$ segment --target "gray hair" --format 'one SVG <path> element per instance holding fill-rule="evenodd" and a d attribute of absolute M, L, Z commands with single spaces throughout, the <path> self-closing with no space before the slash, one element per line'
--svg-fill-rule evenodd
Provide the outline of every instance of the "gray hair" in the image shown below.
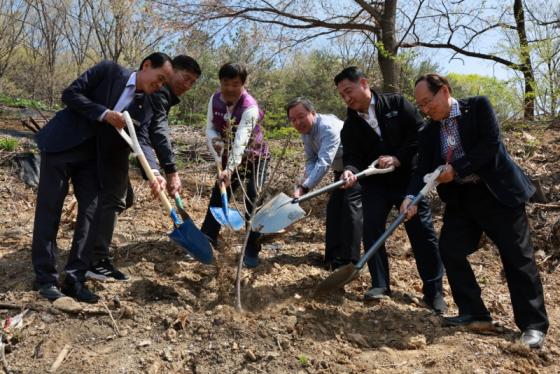
<path fill-rule="evenodd" d="M 288 102 L 286 106 L 286 112 L 289 116 L 289 111 L 294 107 L 300 104 L 302 104 L 307 111 L 310 112 L 315 112 L 314 106 L 313 105 L 310 100 L 304 97 L 297 97 Z"/>

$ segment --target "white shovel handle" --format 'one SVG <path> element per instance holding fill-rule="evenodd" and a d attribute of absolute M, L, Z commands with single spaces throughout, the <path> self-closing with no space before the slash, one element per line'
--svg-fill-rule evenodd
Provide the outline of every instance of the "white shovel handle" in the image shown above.
<path fill-rule="evenodd" d="M 133 122 L 128 112 L 123 112 L 123 117 L 128 128 L 129 134 L 127 134 L 122 130 L 118 131 L 123 138 L 131 147 L 142 167 L 150 182 L 156 182 L 157 184 L 156 178 L 150 166 L 149 165 L 137 139 L 136 133 Z M 161 188 L 158 193 L 160 200 L 169 214 L 173 213 L 173 209 L 164 191 Z"/>

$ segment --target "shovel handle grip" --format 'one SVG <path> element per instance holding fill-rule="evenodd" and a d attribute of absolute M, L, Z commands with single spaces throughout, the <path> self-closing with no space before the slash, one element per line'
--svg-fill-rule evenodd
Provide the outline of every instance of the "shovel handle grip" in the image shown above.
<path fill-rule="evenodd" d="M 331 191 L 342 186 L 347 180 L 340 180 L 324 187 L 310 192 L 300 197 L 293 200 L 293 203 L 297 203 L 306 201 L 319 195 L 323 193 Z M 377 168 L 378 161 L 376 160 L 366 169 L 355 175 L 357 179 L 358 179 L 375 174 L 383 174 L 391 172 L 394 170 L 394 167 L 392 166 L 388 168 L 380 169 Z"/>
<path fill-rule="evenodd" d="M 123 114 L 127 127 L 129 131 L 129 137 L 131 144 L 129 143 L 147 177 L 150 182 L 156 182 L 156 178 L 138 142 L 133 122 L 128 112 L 124 111 Z M 180 222 L 175 211 L 171 205 L 164 191 L 160 189 L 158 193 L 159 198 L 164 207 L 166 211 L 171 217 L 176 225 L 180 224 Z M 121 136 L 128 142 L 130 142 L 122 134 L 120 131 Z"/>
<path fill-rule="evenodd" d="M 384 243 L 395 230 L 406 218 L 406 212 L 401 212 L 398 216 L 385 231 L 367 251 L 364 255 L 355 265 L 355 269 L 362 269 L 367 262 Z M 417 205 L 419 202 L 429 191 L 437 186 L 437 178 L 441 172 L 440 167 L 433 172 L 425 176 L 425 185 L 419 193 L 414 198 L 409 205 L 409 207 Z"/>
<path fill-rule="evenodd" d="M 156 178 L 151 168 L 148 163 L 146 158 L 144 154 L 136 155 L 139 161 L 150 182 L 156 182 Z M 160 189 L 158 192 L 159 199 L 165 208 L 169 214 L 173 209 L 163 189 Z"/>

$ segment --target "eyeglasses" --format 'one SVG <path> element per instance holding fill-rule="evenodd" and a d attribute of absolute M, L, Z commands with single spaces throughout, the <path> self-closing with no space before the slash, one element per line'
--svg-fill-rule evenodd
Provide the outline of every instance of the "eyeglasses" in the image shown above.
<path fill-rule="evenodd" d="M 441 87 L 438 88 L 438 89 L 429 99 L 425 100 L 421 103 L 416 103 L 416 106 L 421 109 L 428 107 L 432 102 L 437 95 L 441 90 Z"/>

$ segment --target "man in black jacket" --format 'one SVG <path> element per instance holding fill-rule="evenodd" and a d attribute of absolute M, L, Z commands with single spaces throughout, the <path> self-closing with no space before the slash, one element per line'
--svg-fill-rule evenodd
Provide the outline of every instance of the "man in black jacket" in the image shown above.
<path fill-rule="evenodd" d="M 446 325 L 458 326 L 469 325 L 474 322 L 491 321 L 491 317 L 481 298 L 481 290 L 466 256 L 477 250 L 477 245 L 483 232 L 495 243 L 499 251 L 510 293 L 515 321 L 522 333 L 520 342 L 535 349 L 542 346 L 549 324 L 545 308 L 542 285 L 535 262 L 525 204 L 535 191 L 529 179 L 510 157 L 500 139 L 499 125 L 488 98 L 480 96 L 457 100 L 451 96 L 452 90 L 446 78 L 436 74 L 426 74 L 416 81 L 415 97 L 418 105 L 431 120 L 420 133 L 419 164 L 409 188 L 409 193 L 416 193 L 422 186 L 422 175 L 443 164 L 443 171 L 439 178 L 438 194 L 446 204 L 439 244 L 452 293 L 459 310 L 459 316 L 445 318 Z M 408 210 L 409 199 L 403 202 L 401 210 Z M 412 206 L 407 214 L 410 218 L 416 211 Z"/>
<path fill-rule="evenodd" d="M 356 182 L 355 174 L 365 169 L 377 159 L 379 168 L 395 167 L 395 171 L 386 174 L 374 175 L 362 179 L 363 239 L 365 250 L 369 249 L 384 231 L 388 214 L 393 207 L 399 207 L 405 197 L 417 148 L 418 129 L 424 122 L 418 111 L 403 96 L 396 94 L 378 94 L 371 90 L 363 73 L 357 67 L 348 67 L 334 78 L 340 95 L 348 107 L 347 117 L 341 133 L 341 139 L 344 151 L 343 156 L 344 171 L 341 178 L 346 179 L 344 187 L 348 188 Z M 446 309 L 442 287 L 443 267 L 439 255 L 436 235 L 433 227 L 430 208 L 423 199 L 419 205 L 419 215 L 404 224 L 415 256 L 418 270 L 423 283 L 424 302 L 437 313 L 443 313 Z M 390 295 L 390 282 L 387 252 L 383 247 L 369 260 L 368 265 L 372 279 L 372 287 L 364 296 L 365 300 L 377 299 Z"/>
<path fill-rule="evenodd" d="M 137 137 L 147 159 L 156 176 L 158 184 L 150 186 L 154 191 L 167 186 L 168 192 L 172 197 L 181 190 L 181 182 L 175 164 L 175 156 L 171 145 L 169 133 L 168 116 L 171 107 L 180 103 L 179 96 L 190 90 L 200 75 L 201 70 L 197 62 L 189 56 L 179 55 L 171 61 L 173 72 L 167 84 L 149 97 L 153 115 L 150 121 L 137 128 Z M 119 153 L 124 157 L 113 158 L 109 157 L 103 158 L 105 169 L 111 171 L 104 174 L 101 204 L 101 220 L 94 246 L 92 264 L 86 274 L 88 278 L 104 281 L 112 280 L 125 281 L 129 279 L 127 275 L 115 267 L 109 257 L 109 246 L 111 242 L 118 214 L 131 205 L 127 205 L 125 200 L 130 198 L 127 188 L 129 184 L 128 177 L 128 148 Z M 165 180 L 160 174 L 158 164 L 154 155 L 154 149 L 158 160 L 166 175 Z"/>

